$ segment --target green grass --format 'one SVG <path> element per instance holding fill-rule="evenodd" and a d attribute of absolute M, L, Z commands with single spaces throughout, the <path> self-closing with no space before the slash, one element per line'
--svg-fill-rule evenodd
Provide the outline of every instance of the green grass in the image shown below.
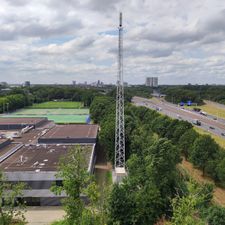
<path fill-rule="evenodd" d="M 60 221 L 56 221 L 52 223 L 50 224 L 52 225 L 68 225 L 68 223 L 64 220 L 58 220 Z"/>
<path fill-rule="evenodd" d="M 221 146 L 221 147 L 225 149 L 225 139 L 219 136 L 213 134 L 207 131 L 200 129 L 202 128 L 195 127 L 194 128 L 198 133 L 203 134 L 209 135 L 215 140 L 217 144 Z"/>
<path fill-rule="evenodd" d="M 55 109 L 59 108 L 70 109 L 79 109 L 83 107 L 83 103 L 81 102 L 64 101 L 48 101 L 50 102 L 45 102 L 37 104 L 34 104 L 28 108 L 33 109 Z"/>
<path fill-rule="evenodd" d="M 223 109 L 213 104 L 207 103 L 205 105 L 199 106 L 186 106 L 185 108 L 193 109 L 194 108 L 199 108 L 203 111 L 204 111 L 209 114 L 211 115 L 215 115 L 213 116 L 225 119 L 225 109 Z"/>

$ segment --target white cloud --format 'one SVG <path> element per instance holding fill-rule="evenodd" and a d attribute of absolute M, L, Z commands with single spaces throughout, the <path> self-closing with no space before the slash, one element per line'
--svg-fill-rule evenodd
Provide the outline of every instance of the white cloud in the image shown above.
<path fill-rule="evenodd" d="M 174 84 L 179 83 L 225 83 L 225 40 L 225 6 L 221 0 L 200 0 L 196 1 L 174 0 L 166 1 L 160 0 L 156 1 L 152 0 L 68 0 L 64 1 L 58 0 L 0 0 L 0 80 L 12 83 L 21 83 L 28 79 L 33 83 L 71 83 L 72 80 L 92 82 L 98 80 L 106 82 L 115 82 L 117 70 L 117 53 L 118 43 L 117 31 L 119 11 L 123 11 L 124 19 L 124 79 L 130 83 L 144 83 L 145 76 L 159 76 L 160 83 Z"/>

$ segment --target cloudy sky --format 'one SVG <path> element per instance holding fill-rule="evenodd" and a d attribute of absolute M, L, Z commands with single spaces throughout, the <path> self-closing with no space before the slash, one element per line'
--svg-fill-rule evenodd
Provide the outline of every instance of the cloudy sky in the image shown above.
<path fill-rule="evenodd" d="M 147 76 L 158 76 L 160 84 L 211 83 L 225 84 L 225 0 L 110 0 L 0 0 L 0 81 L 5 81 L 11 83 L 21 83 L 28 80 L 32 83 L 71 83 L 73 79 L 80 83 L 85 81 L 89 83 L 98 80 L 108 83 L 115 83 L 117 71 L 118 23 L 119 12 L 123 11 L 124 31 L 124 80 L 131 84 L 144 83 Z"/>

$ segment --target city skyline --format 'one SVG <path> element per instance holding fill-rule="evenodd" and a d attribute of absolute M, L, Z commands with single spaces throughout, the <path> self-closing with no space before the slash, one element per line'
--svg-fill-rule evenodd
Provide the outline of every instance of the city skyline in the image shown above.
<path fill-rule="evenodd" d="M 90 83 L 100 80 L 106 83 L 115 83 L 117 74 L 117 44 L 118 38 L 117 23 L 119 11 L 123 11 L 124 19 L 124 80 L 131 84 L 144 84 L 146 77 L 158 77 L 161 84 L 207 84 L 225 84 L 225 58 L 224 53 L 225 41 L 225 7 L 222 1 L 207 0 L 193 1 L 147 1 L 129 0 L 113 1 L 106 0 L 64 1 L 56 1 L 0 0 L 1 5 L 0 14 L 0 47 L 1 51 L 0 58 L 0 81 L 11 83 L 22 83 L 29 80 L 32 84 L 39 83 L 47 84 L 47 83 L 70 84 L 74 80 L 82 83 L 86 81 Z"/>

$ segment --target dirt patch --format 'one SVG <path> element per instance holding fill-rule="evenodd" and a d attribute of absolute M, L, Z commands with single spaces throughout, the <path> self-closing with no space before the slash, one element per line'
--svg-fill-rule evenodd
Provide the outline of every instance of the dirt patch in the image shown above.
<path fill-rule="evenodd" d="M 26 214 L 25 212 L 25 217 L 29 225 L 50 225 L 52 222 L 63 219 L 63 217 L 65 214 L 64 209 L 63 211 L 62 207 L 28 207 L 27 210 Z"/>
<path fill-rule="evenodd" d="M 179 165 L 187 171 L 190 176 L 194 178 L 197 182 L 204 183 L 208 182 L 209 183 L 213 183 L 215 186 L 214 190 L 214 194 L 213 201 L 217 204 L 222 206 L 225 207 L 225 189 L 221 188 L 217 186 L 216 185 L 214 181 L 209 177 L 205 176 L 203 178 L 202 173 L 202 171 L 193 167 L 193 165 L 189 162 L 183 159 L 182 163 Z"/>

